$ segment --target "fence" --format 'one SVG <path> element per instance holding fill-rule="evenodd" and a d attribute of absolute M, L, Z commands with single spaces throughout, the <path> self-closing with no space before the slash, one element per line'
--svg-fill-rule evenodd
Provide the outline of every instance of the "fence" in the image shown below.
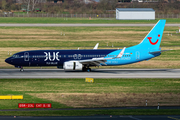
<path fill-rule="evenodd" d="M 116 14 L 51 14 L 45 13 L 47 14 L 41 13 L 28 13 L 30 14 L 22 13 L 8 13 L 6 14 L 2 13 L 1 12 L 0 17 L 51 17 L 66 18 L 90 18 L 88 17 L 95 18 L 116 18 Z"/>
<path fill-rule="evenodd" d="M 156 13 L 155 18 L 180 18 L 180 14 L 157 14 Z"/>
<path fill-rule="evenodd" d="M 30 14 L 24 13 L 9 13 L 3 14 L 5 13 L 0 13 L 0 17 L 51 17 L 66 18 L 91 18 L 89 17 L 94 18 L 116 18 L 116 14 L 56 14 L 40 13 L 28 13 Z M 180 14 L 157 14 L 156 13 L 155 18 L 180 18 Z"/>

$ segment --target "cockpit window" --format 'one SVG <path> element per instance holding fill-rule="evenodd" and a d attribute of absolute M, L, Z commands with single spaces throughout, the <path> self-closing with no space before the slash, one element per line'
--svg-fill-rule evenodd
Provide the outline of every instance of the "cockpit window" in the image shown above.
<path fill-rule="evenodd" d="M 20 55 L 14 55 L 11 57 L 16 58 L 20 57 L 18 56 Z"/>

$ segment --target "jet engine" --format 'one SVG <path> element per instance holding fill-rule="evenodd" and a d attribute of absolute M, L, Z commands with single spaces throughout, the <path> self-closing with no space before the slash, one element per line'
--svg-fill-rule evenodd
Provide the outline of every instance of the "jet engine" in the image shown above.
<path fill-rule="evenodd" d="M 77 61 L 71 61 L 67 62 L 64 62 L 63 69 L 66 70 L 82 70 L 83 66 L 82 64 Z"/>

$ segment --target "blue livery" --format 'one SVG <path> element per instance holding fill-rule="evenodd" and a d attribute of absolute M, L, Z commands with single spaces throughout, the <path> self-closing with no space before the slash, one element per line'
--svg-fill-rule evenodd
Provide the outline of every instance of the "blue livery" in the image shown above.
<path fill-rule="evenodd" d="M 91 71 L 90 67 L 93 66 L 109 66 L 122 65 L 134 63 L 145 60 L 148 60 L 155 57 L 159 56 L 161 53 L 160 45 L 166 21 L 167 20 L 159 20 L 149 33 L 145 37 L 140 44 L 128 48 L 118 49 L 97 49 L 97 44 L 95 47 L 96 49 L 89 50 L 41 50 L 25 51 L 17 53 L 10 57 L 5 60 L 5 62 L 6 62 L 17 67 L 22 71 L 24 66 L 57 66 L 58 68 L 62 68 L 65 70 L 76 70 Z"/>

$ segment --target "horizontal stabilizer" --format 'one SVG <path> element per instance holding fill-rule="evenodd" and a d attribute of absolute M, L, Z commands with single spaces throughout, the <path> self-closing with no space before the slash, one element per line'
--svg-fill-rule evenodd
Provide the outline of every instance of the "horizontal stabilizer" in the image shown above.
<path fill-rule="evenodd" d="M 169 50 L 163 50 L 159 51 L 149 52 L 149 54 L 154 54 L 163 52 L 173 50 L 171 49 Z"/>

